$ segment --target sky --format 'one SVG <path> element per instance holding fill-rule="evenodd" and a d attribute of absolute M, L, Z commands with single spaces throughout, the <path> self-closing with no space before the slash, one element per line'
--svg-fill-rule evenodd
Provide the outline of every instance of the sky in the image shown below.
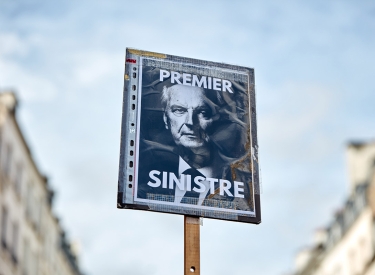
<path fill-rule="evenodd" d="M 295 254 L 302 248 L 312 244 L 314 230 L 328 225 L 336 210 L 342 206 L 349 192 L 345 150 L 348 141 L 372 141 L 375 136 L 374 80 L 375 62 L 375 3 L 371 1 L 238 1 L 36 1 L 0 0 L 0 90 L 15 90 L 19 100 L 17 117 L 39 168 L 47 176 L 56 193 L 54 209 L 70 240 L 80 243 L 80 265 L 87 275 L 111 274 L 158 275 L 183 274 L 183 216 L 128 210 L 118 210 L 116 206 L 125 48 L 129 47 L 181 56 L 240 65 L 254 68 L 257 100 L 257 114 L 261 184 L 262 223 L 257 225 L 205 219 L 201 228 L 201 274 L 287 274 L 293 270 Z"/>

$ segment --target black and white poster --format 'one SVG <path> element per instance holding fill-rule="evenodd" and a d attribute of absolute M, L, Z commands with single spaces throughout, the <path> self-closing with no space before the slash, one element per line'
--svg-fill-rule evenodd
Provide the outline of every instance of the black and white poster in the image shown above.
<path fill-rule="evenodd" d="M 133 207 L 148 210 L 257 223 L 260 222 L 258 169 L 257 158 L 257 146 L 254 142 L 255 120 L 255 102 L 250 101 L 255 99 L 253 70 L 247 68 L 242 70 L 230 65 L 222 66 L 216 63 L 168 56 L 170 58 L 155 58 L 149 54 L 126 60 L 134 67 L 129 76 L 135 76 L 136 85 L 128 85 L 136 96 L 126 96 L 134 101 L 133 107 L 134 111 L 123 115 L 128 122 L 134 116 L 134 142 L 132 142 L 132 203 Z M 119 186 L 119 190 L 129 186 L 125 182 Z M 129 162 L 125 160 L 122 168 L 120 159 L 120 171 Z M 125 174 L 124 179 L 130 181 Z"/>

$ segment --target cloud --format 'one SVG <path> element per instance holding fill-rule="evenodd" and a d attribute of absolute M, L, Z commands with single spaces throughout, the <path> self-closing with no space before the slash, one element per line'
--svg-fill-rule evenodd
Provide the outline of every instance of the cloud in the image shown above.
<path fill-rule="evenodd" d="M 58 90 L 53 82 L 43 77 L 14 61 L 20 58 L 23 58 L 30 53 L 30 49 L 32 46 L 28 40 L 22 38 L 15 33 L 9 32 L 0 34 L 0 41 L 2 41 L 0 48 L 0 84 L 2 89 L 6 88 L 11 89 L 16 88 L 22 99 L 29 101 L 51 101 L 56 95 Z"/>
<path fill-rule="evenodd" d="M 124 63 L 124 53 L 121 54 L 117 53 L 111 53 L 103 51 L 98 51 L 92 50 L 92 51 L 76 53 L 71 57 L 73 70 L 71 76 L 76 79 L 71 81 L 86 88 L 93 88 L 113 75 L 113 72 L 118 71 L 122 71 Z"/>
<path fill-rule="evenodd" d="M 15 89 L 22 99 L 32 102 L 43 102 L 50 101 L 56 97 L 57 93 L 57 89 L 53 82 L 26 69 L 12 62 L 8 62 L 3 58 L 0 57 L 0 71 L 2 72 L 0 76 L 0 83 L 2 89 L 6 88 Z"/>
<path fill-rule="evenodd" d="M 0 49 L 0 56 L 19 55 L 24 55 L 28 53 L 28 48 L 22 40 L 21 40 L 19 36 L 14 33 L 6 32 L 8 33 L 0 33 L 0 42 L 1 40 Z"/>
<path fill-rule="evenodd" d="M 259 93 L 258 103 L 263 103 L 258 115 L 258 126 L 261 143 L 266 144 L 271 147 L 272 154 L 282 158 L 295 156 L 299 158 L 305 155 L 309 158 L 314 157 L 322 158 L 328 153 L 332 145 L 328 133 L 324 132 L 324 127 L 332 123 L 332 120 L 335 116 L 334 112 L 340 104 L 340 100 L 335 87 L 308 83 L 291 82 L 282 84 L 282 86 L 269 88 Z"/>

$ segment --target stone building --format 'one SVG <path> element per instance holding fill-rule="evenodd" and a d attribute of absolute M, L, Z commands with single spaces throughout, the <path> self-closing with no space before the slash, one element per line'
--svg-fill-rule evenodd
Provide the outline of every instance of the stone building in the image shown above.
<path fill-rule="evenodd" d="M 295 275 L 375 275 L 375 141 L 373 142 L 354 142 L 349 144 L 347 150 L 350 185 L 350 194 L 341 210 L 335 214 L 334 218 L 327 228 L 317 230 L 315 236 L 315 242 L 313 246 L 300 251 L 296 258 L 296 264 Z"/>
<path fill-rule="evenodd" d="M 2 92 L 0 96 L 0 275 L 77 275 L 81 274 L 76 257 L 66 239 L 64 231 L 52 210 L 53 194 L 46 177 L 40 172 L 33 159 L 32 155 L 18 124 L 15 114 L 17 109 L 17 100 L 13 92 Z"/>

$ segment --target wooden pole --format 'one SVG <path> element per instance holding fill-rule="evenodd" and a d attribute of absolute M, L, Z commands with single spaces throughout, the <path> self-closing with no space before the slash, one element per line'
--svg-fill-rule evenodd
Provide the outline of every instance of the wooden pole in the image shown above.
<path fill-rule="evenodd" d="M 184 275 L 200 275 L 200 222 L 199 217 L 184 216 Z"/>

